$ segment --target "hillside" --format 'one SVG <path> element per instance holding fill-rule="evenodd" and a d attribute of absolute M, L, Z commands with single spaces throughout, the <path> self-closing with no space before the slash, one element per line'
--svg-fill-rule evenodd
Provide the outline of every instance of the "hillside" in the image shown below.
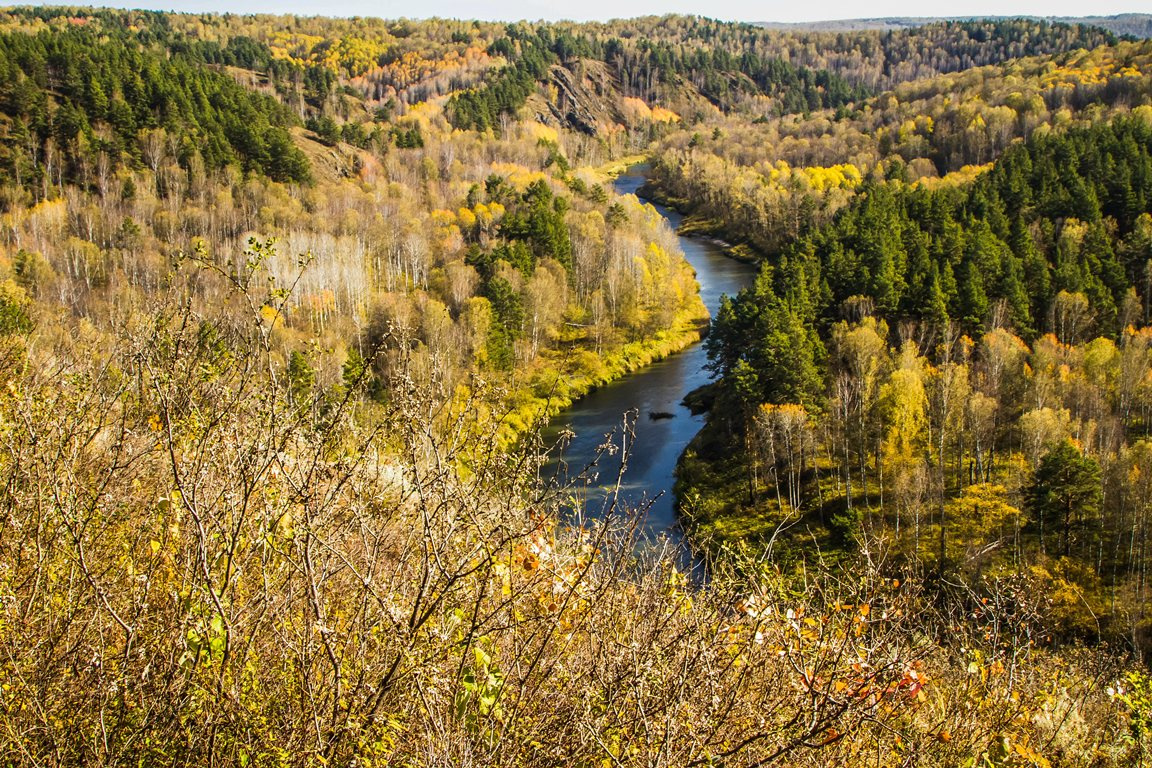
<path fill-rule="evenodd" d="M 1030 59 L 910 83 L 855 107 L 808 122 L 724 120 L 710 134 L 667 136 L 659 151 L 655 188 L 698 214 L 692 226 L 739 234 L 764 257 L 759 281 L 720 309 L 707 342 L 713 367 L 723 377 L 710 391 L 711 421 L 680 465 L 681 506 L 700 546 L 713 550 L 770 547 L 780 561 L 805 561 L 811 548 L 844 555 L 881 540 L 887 556 L 969 582 L 1023 568 L 1041 580 L 1035 588 L 1054 606 L 1074 594 L 1076 603 L 1056 610 L 1056 634 L 1145 646 L 1142 556 L 1135 555 L 1144 506 L 1136 498 L 1148 429 L 1143 407 L 1152 199 L 1152 114 L 1147 43 L 1121 43 L 1086 52 Z"/>
<path fill-rule="evenodd" d="M 910 182 L 969 177 L 1023 137 L 1096 121 L 1152 104 L 1152 48 L 1148 42 L 1135 42 L 1048 57 L 1034 57 L 910 82 L 848 108 L 810 114 L 808 119 L 730 115 L 707 124 L 666 134 L 655 146 L 653 190 L 672 200 L 693 201 L 688 209 L 705 229 L 722 220 L 721 235 L 732 241 L 769 255 L 810 227 L 824 223 L 849 200 L 868 174 L 900 176 Z"/>
<path fill-rule="evenodd" d="M 927 25 L 953 21 L 974 21 L 982 19 L 1006 19 L 1015 17 L 895 17 L 850 19 L 792 23 L 770 22 L 761 22 L 756 25 L 777 31 L 819 32 L 895 31 L 913 29 Z M 1120 36 L 1130 36 L 1141 38 L 1152 37 L 1152 15 L 1147 14 L 1130 13 L 1108 16 L 1082 16 L 1078 17 L 1062 16 L 1028 17 L 1034 20 L 1052 23 L 1098 27 Z"/>

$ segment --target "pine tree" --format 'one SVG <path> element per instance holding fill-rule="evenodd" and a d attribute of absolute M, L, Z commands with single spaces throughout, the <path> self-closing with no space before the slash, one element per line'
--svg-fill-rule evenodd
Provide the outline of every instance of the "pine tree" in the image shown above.
<path fill-rule="evenodd" d="M 1076 530 L 1099 513 L 1102 500 L 1101 469 L 1096 460 L 1084 454 L 1069 440 L 1064 440 L 1051 449 L 1042 459 L 1025 494 L 1027 507 L 1034 517 L 1034 524 L 1038 527 L 1041 550 L 1045 550 L 1045 536 L 1054 523 L 1061 526 L 1061 551 L 1064 556 L 1070 556 Z"/>

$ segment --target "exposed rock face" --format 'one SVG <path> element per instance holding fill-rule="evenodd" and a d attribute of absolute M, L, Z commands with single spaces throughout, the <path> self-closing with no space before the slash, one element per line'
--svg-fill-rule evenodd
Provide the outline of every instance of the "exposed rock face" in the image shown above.
<path fill-rule="evenodd" d="M 309 132 L 302 128 L 296 127 L 291 132 L 296 146 L 301 149 L 308 158 L 311 165 L 313 176 L 318 180 L 331 181 L 355 176 L 362 166 L 367 155 L 364 151 L 342 142 L 334 146 L 329 146 L 319 141 Z"/>
<path fill-rule="evenodd" d="M 639 94 L 629 100 L 612 68 L 603 61 L 581 59 L 563 64 L 553 65 L 543 89 L 528 99 L 528 110 L 538 121 L 547 125 L 575 130 L 590 136 L 602 136 L 623 125 L 635 128 L 636 115 L 628 116 L 627 101 L 640 103 Z M 680 115 L 706 115 L 718 113 L 718 109 L 691 82 L 676 76 L 658 84 L 655 94 L 644 97 L 644 103 L 653 108 L 659 106 Z"/>
<path fill-rule="evenodd" d="M 553 114 L 573 129 L 594 136 L 597 132 L 597 119 L 589 105 L 592 100 L 587 88 L 582 87 L 584 83 L 577 83 L 574 74 L 562 66 L 554 66 L 552 70 L 552 81 L 558 93 L 555 103 L 550 103 Z"/>
<path fill-rule="evenodd" d="M 579 60 L 566 66 L 557 64 L 552 66 L 548 86 L 548 98 L 534 97 L 529 103 L 541 123 L 569 128 L 593 136 L 599 135 L 609 126 L 621 122 L 618 106 L 619 100 L 619 89 L 616 79 L 602 62 L 585 60 Z"/>

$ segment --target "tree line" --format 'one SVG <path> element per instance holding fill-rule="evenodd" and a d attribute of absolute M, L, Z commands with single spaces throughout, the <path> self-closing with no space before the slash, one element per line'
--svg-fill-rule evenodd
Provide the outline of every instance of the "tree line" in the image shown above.
<path fill-rule="evenodd" d="M 653 166 L 653 192 L 693 213 L 698 226 L 711 226 L 733 242 L 744 243 L 763 254 L 774 253 L 808 230 L 827 223 L 853 197 L 865 176 L 897 176 L 911 182 L 933 183 L 938 179 L 969 180 L 1018 140 L 1079 125 L 1089 125 L 1114 114 L 1122 114 L 1149 106 L 1149 80 L 1152 75 L 1152 49 L 1145 41 L 976 69 L 904 85 L 847 109 L 827 110 L 803 120 L 792 117 L 749 120 L 747 115 L 733 115 L 667 133 L 657 141 Z"/>

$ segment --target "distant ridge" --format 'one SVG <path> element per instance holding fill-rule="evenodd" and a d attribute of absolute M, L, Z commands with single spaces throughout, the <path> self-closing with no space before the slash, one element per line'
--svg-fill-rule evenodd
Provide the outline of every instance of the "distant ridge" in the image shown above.
<path fill-rule="evenodd" d="M 1003 16 L 966 16 L 962 17 L 888 17 L 793 23 L 769 22 L 758 22 L 757 25 L 765 28 L 784 31 L 815 31 L 840 32 L 870 30 L 897 30 L 913 28 L 943 21 L 966 21 L 987 19 L 994 20 L 1021 17 Z M 1119 35 L 1128 35 L 1140 38 L 1152 38 L 1152 14 L 1129 13 L 1110 16 L 1054 17 L 1028 16 L 1024 18 L 1071 24 L 1081 24 L 1099 27 Z"/>

